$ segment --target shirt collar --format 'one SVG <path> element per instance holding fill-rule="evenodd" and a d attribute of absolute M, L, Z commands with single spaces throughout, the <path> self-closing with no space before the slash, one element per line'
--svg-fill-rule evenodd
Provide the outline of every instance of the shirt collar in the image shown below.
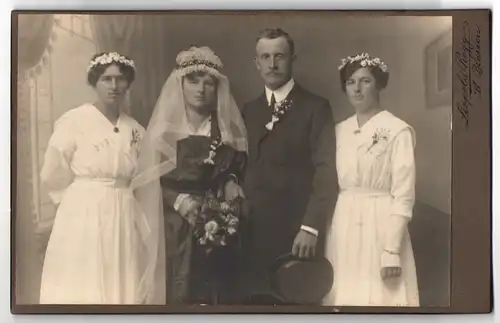
<path fill-rule="evenodd" d="M 209 136 L 210 136 L 211 130 L 211 117 L 207 117 L 209 118 L 205 119 L 198 129 L 194 129 L 194 127 L 186 120 L 187 131 L 190 135 Z"/>
<path fill-rule="evenodd" d="M 266 96 L 268 104 L 270 104 L 272 94 L 274 93 L 275 98 L 276 102 L 277 103 L 281 101 L 286 98 L 292 89 L 295 84 L 294 80 L 292 77 L 287 83 L 278 89 L 273 91 L 271 90 L 267 87 L 265 87 Z"/>

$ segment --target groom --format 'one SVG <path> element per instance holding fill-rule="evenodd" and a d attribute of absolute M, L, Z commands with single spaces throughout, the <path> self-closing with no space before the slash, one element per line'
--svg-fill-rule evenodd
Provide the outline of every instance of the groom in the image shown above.
<path fill-rule="evenodd" d="M 249 150 L 249 158 L 242 188 L 249 204 L 249 221 L 245 241 L 243 286 L 244 296 L 247 301 L 252 294 L 258 294 L 267 291 L 269 287 L 266 281 L 266 272 L 276 259 L 285 254 L 290 253 L 301 258 L 306 258 L 323 255 L 325 234 L 338 193 L 335 160 L 336 147 L 332 111 L 327 100 L 306 90 L 293 79 L 292 71 L 295 58 L 294 41 L 287 33 L 280 29 L 266 29 L 259 35 L 256 45 L 255 64 L 265 84 L 265 91 L 256 99 L 246 104 L 242 111 L 248 134 Z M 273 117 L 273 109 L 280 111 Z"/>

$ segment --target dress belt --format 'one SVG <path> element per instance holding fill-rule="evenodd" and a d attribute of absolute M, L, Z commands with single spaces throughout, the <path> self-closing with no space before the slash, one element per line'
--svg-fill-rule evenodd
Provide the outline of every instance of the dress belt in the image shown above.
<path fill-rule="evenodd" d="M 357 195 L 365 197 L 374 197 L 385 196 L 389 196 L 391 195 L 390 191 L 386 190 L 378 189 L 367 188 L 357 187 L 351 187 L 353 188 L 349 188 L 341 189 L 340 194 L 348 194 Z"/>
<path fill-rule="evenodd" d="M 105 186 L 117 188 L 129 188 L 131 181 L 130 179 L 120 178 L 103 178 L 83 177 L 76 177 L 73 183 L 76 184 L 88 184 L 101 186 Z"/>

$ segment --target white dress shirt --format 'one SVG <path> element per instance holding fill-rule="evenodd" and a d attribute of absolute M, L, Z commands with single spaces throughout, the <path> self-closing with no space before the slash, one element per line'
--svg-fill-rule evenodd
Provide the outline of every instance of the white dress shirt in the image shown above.
<path fill-rule="evenodd" d="M 292 78 L 284 85 L 278 89 L 273 91 L 267 87 L 265 87 L 266 96 L 268 104 L 270 104 L 271 100 L 272 94 L 274 94 L 276 102 L 277 103 L 278 103 L 285 99 L 288 95 L 292 89 L 295 84 L 294 79 Z"/>

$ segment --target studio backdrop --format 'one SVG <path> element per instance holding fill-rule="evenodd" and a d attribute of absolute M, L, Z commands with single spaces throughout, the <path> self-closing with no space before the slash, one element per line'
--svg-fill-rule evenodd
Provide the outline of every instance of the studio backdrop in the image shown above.
<path fill-rule="evenodd" d="M 335 121 L 342 121 L 354 113 L 341 90 L 338 69 L 342 57 L 362 52 L 367 52 L 382 59 L 389 67 L 390 75 L 388 87 L 382 92 L 381 101 L 384 107 L 413 126 L 417 135 L 416 159 L 417 169 L 417 202 L 414 220 L 410 227 L 415 250 L 423 305 L 446 305 L 449 301 L 449 272 L 451 201 L 451 92 L 447 91 L 451 83 L 451 17 L 360 15 L 352 16 L 302 12 L 293 14 L 205 14 L 153 13 L 146 15 L 76 15 L 66 14 L 27 16 L 23 22 L 19 50 L 32 35 L 39 42 L 36 53 L 28 57 L 21 56 L 18 93 L 19 138 L 24 139 L 19 149 L 24 171 L 18 175 L 18 180 L 32 185 L 23 189 L 23 197 L 32 201 L 31 208 L 27 206 L 19 209 L 18 224 L 35 222 L 35 229 L 23 224 L 18 230 L 18 240 L 25 250 L 36 251 L 39 257 L 24 261 L 32 265 L 21 266 L 22 277 L 39 277 L 45 244 L 50 230 L 50 220 L 56 211 L 39 183 L 38 177 L 46 145 L 52 133 L 54 122 L 65 112 L 85 102 L 93 101 L 93 91 L 86 83 L 86 68 L 89 60 L 97 51 L 117 51 L 131 57 L 137 65 L 137 76 L 130 93 L 127 108 L 138 121 L 146 127 L 165 80 L 174 67 L 177 53 L 193 45 L 208 46 L 220 56 L 224 64 L 223 72 L 228 76 L 233 94 L 239 106 L 261 94 L 264 87 L 254 63 L 256 37 L 263 28 L 283 28 L 294 40 L 297 57 L 294 73 L 295 80 L 308 89 L 330 100 Z M 30 278 L 25 285 L 21 284 L 20 300 L 37 300 L 37 278 Z M 42 238 L 35 249 L 27 238 L 35 230 Z M 28 251 L 17 250 L 22 255 L 28 255 Z M 31 18 L 39 26 L 29 23 Z"/>

